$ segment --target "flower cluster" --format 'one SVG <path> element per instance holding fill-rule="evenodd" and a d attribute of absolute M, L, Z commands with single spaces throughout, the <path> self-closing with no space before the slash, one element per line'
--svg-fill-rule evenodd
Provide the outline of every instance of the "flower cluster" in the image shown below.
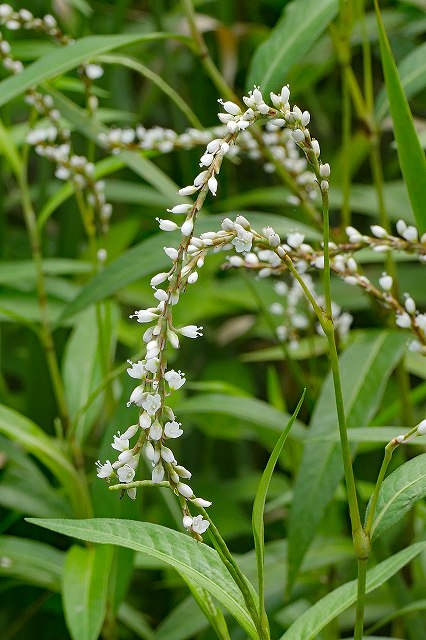
<path fill-rule="evenodd" d="M 274 289 L 277 295 L 282 298 L 282 302 L 275 302 L 270 305 L 270 313 L 280 318 L 281 322 L 276 329 L 277 338 L 282 342 L 287 342 L 290 350 L 296 349 L 303 332 L 309 332 L 314 323 L 317 333 L 322 335 L 323 331 L 319 323 L 314 321 L 316 317 L 312 307 L 308 302 L 299 283 L 294 278 L 289 286 L 285 281 L 281 280 L 275 284 Z M 332 307 L 333 320 L 335 329 L 341 341 L 347 336 L 353 319 L 350 313 L 343 311 L 340 306 L 333 302 Z M 324 303 L 323 297 L 318 295 L 315 289 L 315 284 L 310 274 L 305 274 L 304 280 L 318 306 L 322 307 Z"/>
<path fill-rule="evenodd" d="M 167 211 L 173 215 L 185 215 L 184 221 L 179 225 L 171 219 L 158 219 L 160 229 L 166 232 L 180 230 L 181 240 L 178 247 L 168 246 L 164 249 L 171 262 L 170 270 L 153 275 L 151 282 L 154 292 L 155 306 L 135 311 L 131 317 L 142 323 L 150 325 L 145 332 L 143 338 L 146 348 L 145 358 L 132 364 L 127 373 L 139 382 L 131 394 L 128 405 L 135 404 L 139 409 L 138 423 L 114 438 L 113 447 L 120 452 L 116 462 L 98 463 L 98 476 L 110 480 L 116 476 L 126 490 L 130 491 L 130 497 L 134 497 L 137 484 L 133 481 L 141 450 L 152 465 L 152 483 L 157 484 L 166 478 L 169 485 L 180 498 L 183 514 L 183 524 L 197 540 L 209 524 L 198 517 L 193 518 L 189 511 L 188 501 L 204 507 L 211 503 L 195 496 L 190 486 L 181 481 L 190 477 L 190 472 L 177 463 L 172 450 L 165 444 L 169 440 L 179 437 L 184 432 L 167 402 L 169 395 L 185 383 L 185 375 L 167 367 L 167 345 L 178 350 L 182 336 L 195 339 L 202 334 L 202 327 L 192 325 L 176 327 L 173 320 L 173 306 L 177 304 L 185 288 L 198 280 L 198 269 L 202 267 L 206 254 L 233 247 L 239 253 L 250 250 L 253 237 L 247 221 L 242 215 L 233 222 L 225 220 L 219 232 L 204 233 L 199 238 L 193 234 L 196 216 L 208 193 L 215 196 L 218 188 L 217 177 L 223 160 L 241 132 L 269 111 L 259 91 L 256 87 L 244 100 L 249 108 L 244 112 L 233 102 L 221 103 L 225 111 L 218 116 L 227 125 L 225 136 L 209 141 L 200 159 L 201 172 L 195 177 L 193 183 L 180 189 L 178 194 L 185 197 L 198 193 L 194 204 L 176 204 Z M 271 229 L 268 240 L 271 246 L 278 246 L 280 238 Z M 130 439 L 137 434 L 136 443 L 130 447 Z"/>
<path fill-rule="evenodd" d="M 419 233 L 416 227 L 412 225 L 407 225 L 404 220 L 400 219 L 396 224 L 396 230 L 399 236 L 394 236 L 381 226 L 372 224 L 371 228 L 372 236 L 364 235 L 353 227 L 347 227 L 346 232 L 350 243 L 356 246 L 355 248 L 369 247 L 376 252 L 388 252 L 394 250 L 415 254 L 421 262 L 426 262 L 426 232 L 419 238 Z"/>
<path fill-rule="evenodd" d="M 62 33 L 57 24 L 56 20 L 52 15 L 48 14 L 40 18 L 34 17 L 32 13 L 26 9 L 22 9 L 15 11 L 9 4 L 0 4 L 0 25 L 4 25 L 10 30 L 17 30 L 21 29 L 38 31 L 51 37 L 62 44 L 68 44 L 72 43 L 72 39 Z"/>

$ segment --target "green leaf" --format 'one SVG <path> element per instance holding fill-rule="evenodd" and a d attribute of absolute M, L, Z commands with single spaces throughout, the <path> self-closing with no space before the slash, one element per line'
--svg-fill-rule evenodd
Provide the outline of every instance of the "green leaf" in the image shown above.
<path fill-rule="evenodd" d="M 159 233 L 130 249 L 100 272 L 84 287 L 79 294 L 64 310 L 58 323 L 62 323 L 90 305 L 113 294 L 127 285 L 151 273 L 164 270 L 168 266 L 170 261 L 165 255 L 163 249 L 165 240 L 163 233 Z M 196 224 L 196 233 L 219 229 L 224 216 L 220 215 L 202 217 Z M 283 225 L 287 227 L 288 221 L 277 215 L 269 214 L 267 218 L 267 223 L 273 226 L 277 233 L 282 233 Z M 257 213 L 252 213 L 249 218 L 252 226 L 260 228 L 266 225 L 265 217 Z M 177 237 L 174 233 L 170 233 L 170 238 Z M 293 228 L 298 226 L 293 224 Z"/>
<path fill-rule="evenodd" d="M 17 261 L 2 262 L 0 266 L 0 284 L 9 284 L 14 282 L 36 280 L 36 269 L 32 260 L 15 260 Z M 42 260 L 42 268 L 45 275 L 84 274 L 91 272 L 92 266 L 86 262 L 64 258 L 51 258 Z"/>
<path fill-rule="evenodd" d="M 254 398 L 230 395 L 211 393 L 213 394 L 201 394 L 186 399 L 178 405 L 176 409 L 179 414 L 192 414 L 196 416 L 199 414 L 209 413 L 230 416 L 257 426 L 260 432 L 268 432 L 281 433 L 283 424 L 287 423 L 290 418 L 289 414 L 280 411 L 263 401 Z M 301 422 L 296 420 L 295 427 L 296 434 L 299 438 L 304 436 L 305 430 Z"/>
<path fill-rule="evenodd" d="M 77 40 L 72 46 L 62 47 L 46 54 L 30 65 L 21 73 L 3 80 L 0 84 L 0 107 L 28 89 L 49 79 L 62 74 L 90 60 L 99 55 L 120 47 L 141 42 L 151 42 L 173 38 L 186 41 L 186 38 L 175 34 L 165 33 L 152 33 L 150 34 L 138 34 L 102 35 L 89 36 Z"/>
<path fill-rule="evenodd" d="M 252 527 L 255 545 L 256 556 L 258 577 L 258 589 L 260 601 L 260 608 L 264 607 L 264 566 L 265 552 L 264 529 L 264 513 L 266 498 L 268 490 L 276 464 L 278 460 L 290 430 L 294 423 L 304 399 L 306 391 L 305 389 L 293 414 L 279 438 L 274 448 L 263 473 L 256 494 L 253 506 L 252 519 Z M 261 609 L 261 616 L 266 617 L 265 611 Z"/>
<path fill-rule="evenodd" d="M 412 116 L 399 76 L 379 10 L 377 0 L 375 2 L 382 64 L 386 87 L 393 124 L 401 170 L 407 189 L 413 211 L 420 234 L 426 231 L 426 160 L 415 129 Z"/>
<path fill-rule="evenodd" d="M 398 73 L 403 90 L 407 99 L 408 99 L 420 92 L 426 85 L 426 43 L 424 43 L 412 51 L 405 57 L 398 66 Z M 377 121 L 383 121 L 389 110 L 389 104 L 385 88 L 383 88 L 378 95 L 375 108 Z"/>
<path fill-rule="evenodd" d="M 278 91 L 285 82 L 286 76 L 291 67 L 302 60 L 305 54 L 327 27 L 336 15 L 338 10 L 338 0 L 292 0 L 286 7 L 282 16 L 265 42 L 260 45 L 256 51 L 251 62 L 247 77 L 246 88 L 250 89 L 255 85 L 259 85 L 263 91 Z"/>
<path fill-rule="evenodd" d="M 398 468 L 385 479 L 380 490 L 371 531 L 371 536 L 373 540 L 377 538 L 388 528 L 397 522 L 410 510 L 414 503 L 426 496 L 426 454 L 422 454 L 406 462 Z M 369 508 L 365 516 L 367 517 Z"/>
<path fill-rule="evenodd" d="M 307 612 L 302 614 L 290 628 L 281 636 L 280 640 L 313 640 L 319 637 L 318 635 L 323 628 L 337 616 L 356 602 L 357 586 L 357 581 L 353 580 L 339 587 L 315 603 Z M 426 549 L 426 542 L 422 541 L 400 551 L 368 571 L 367 576 L 366 593 L 369 593 L 383 584 L 420 553 Z"/>
<path fill-rule="evenodd" d="M 0 564 L 0 576 L 12 576 L 28 584 L 32 584 L 55 592 L 60 590 L 61 581 L 64 563 L 64 553 L 45 543 L 12 536 L 1 535 L 0 540 L 0 556 L 2 560 Z"/>
<path fill-rule="evenodd" d="M 74 544 L 67 553 L 63 578 L 62 593 L 65 617 L 67 625 L 73 640 L 97 640 L 102 627 L 106 612 L 107 604 L 108 581 L 113 553 L 113 548 L 108 545 L 98 545 L 85 548 Z"/>
<path fill-rule="evenodd" d="M 289 522 L 289 587 L 293 583 L 304 555 L 315 535 L 316 529 L 343 475 L 340 445 L 326 440 L 328 434 L 338 433 L 338 426 L 332 377 L 330 372 L 324 383 L 312 416 L 309 437 L 318 437 L 319 441 L 307 441 L 305 445 L 302 460 L 296 480 Z M 399 359 L 404 347 L 406 337 L 393 331 L 359 333 L 354 341 L 339 358 L 339 362 L 347 426 L 353 428 L 368 425 L 377 410 L 388 379 Z"/>
<path fill-rule="evenodd" d="M 117 613 L 117 619 L 121 622 L 136 634 L 140 638 L 143 640 L 156 640 L 156 635 L 146 620 L 144 615 L 126 602 L 123 602 L 120 606 Z"/>
<path fill-rule="evenodd" d="M 33 422 L 19 413 L 0 404 L 0 432 L 23 446 L 25 450 L 32 454 L 50 470 L 64 487 L 71 501 L 76 515 L 86 515 L 92 512 L 86 488 L 79 474 L 64 454 L 61 448 Z"/>
<path fill-rule="evenodd" d="M 155 524 L 125 520 L 103 519 L 79 520 L 51 520 L 29 519 L 29 522 L 66 535 L 87 541 L 106 544 L 113 544 L 136 550 L 163 561 L 177 570 L 199 586 L 203 587 L 222 604 L 227 608 L 246 632 L 252 640 L 257 640 L 257 631 L 243 602 L 241 594 L 215 551 L 204 544 L 198 543 L 188 536 Z"/>

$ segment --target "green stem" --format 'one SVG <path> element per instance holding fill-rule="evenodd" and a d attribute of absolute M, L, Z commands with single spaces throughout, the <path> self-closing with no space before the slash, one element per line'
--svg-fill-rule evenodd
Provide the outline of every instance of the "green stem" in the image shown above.
<path fill-rule="evenodd" d="M 41 239 L 37 225 L 36 216 L 32 204 L 26 173 L 27 161 L 27 153 L 24 149 L 24 157 L 21 170 L 16 176 L 21 193 L 23 213 L 31 248 L 32 256 L 36 272 L 36 286 L 40 311 L 41 323 L 39 334 L 44 351 L 55 398 L 63 430 L 66 434 L 69 426 L 69 417 L 64 386 L 60 370 L 50 325 L 49 313 L 41 250 Z"/>
<path fill-rule="evenodd" d="M 366 584 L 366 578 L 368 558 L 358 559 L 358 572 L 357 591 L 356 614 L 354 633 L 354 640 L 363 640 L 364 618 Z"/>
<path fill-rule="evenodd" d="M 218 90 L 222 97 L 234 102 L 239 102 L 235 94 L 224 79 L 212 59 L 203 37 L 196 24 L 196 17 L 192 1 L 190 0 L 181 0 L 181 4 L 188 21 L 191 33 L 194 43 L 195 50 L 206 73 Z"/>
<path fill-rule="evenodd" d="M 198 507 L 204 518 L 209 521 L 210 525 L 208 530 L 216 549 L 225 565 L 241 592 L 248 610 L 258 631 L 260 640 L 270 640 L 268 623 L 262 625 L 259 615 L 258 608 L 255 602 L 246 578 L 239 568 L 218 530 L 208 514 L 202 507 Z"/>
<path fill-rule="evenodd" d="M 384 453 L 384 458 L 379 473 L 369 507 L 368 515 L 365 526 L 365 532 L 368 537 L 370 537 L 373 522 L 379 493 L 387 471 L 387 469 L 392 457 L 394 449 L 400 445 L 394 438 L 386 445 Z"/>

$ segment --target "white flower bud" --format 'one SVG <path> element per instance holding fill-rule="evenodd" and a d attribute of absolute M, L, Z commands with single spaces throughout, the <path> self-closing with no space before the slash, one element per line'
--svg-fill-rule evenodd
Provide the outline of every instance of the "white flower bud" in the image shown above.
<path fill-rule="evenodd" d="M 195 283 L 198 279 L 198 272 L 195 271 L 189 275 L 187 282 L 190 284 L 191 284 Z"/>
<path fill-rule="evenodd" d="M 304 132 L 299 129 L 295 129 L 291 134 L 293 139 L 297 142 L 300 143 L 305 140 Z"/>
<path fill-rule="evenodd" d="M 393 278 L 390 276 L 385 272 L 383 272 L 381 277 L 379 279 L 379 283 L 383 290 L 385 291 L 389 291 L 392 289 L 393 283 Z"/>
<path fill-rule="evenodd" d="M 164 478 L 164 468 L 161 462 L 158 462 L 152 471 L 152 482 L 157 484 L 161 482 Z"/>
<path fill-rule="evenodd" d="M 200 507 L 207 508 L 210 506 L 211 506 L 212 502 L 201 498 L 196 498 L 190 501 Z"/>
<path fill-rule="evenodd" d="M 419 435 L 426 435 L 426 419 L 425 419 L 421 421 L 417 427 L 417 431 Z"/>
<path fill-rule="evenodd" d="M 217 179 L 216 179 L 214 175 L 213 175 L 209 178 L 208 183 L 208 187 L 213 196 L 216 196 L 218 185 Z"/>
<path fill-rule="evenodd" d="M 168 212 L 174 214 L 181 214 L 186 213 L 192 209 L 194 205 L 190 204 L 177 204 L 179 205 L 175 205 L 172 209 L 167 209 Z"/>
<path fill-rule="evenodd" d="M 382 227 L 378 225 L 373 225 L 370 227 L 373 235 L 378 238 L 383 238 L 387 237 L 388 234 L 386 230 Z"/>
<path fill-rule="evenodd" d="M 208 154 L 214 154 L 218 152 L 220 148 L 222 143 L 222 139 L 217 138 L 219 139 L 214 139 L 210 142 L 207 144 L 207 148 L 206 149 Z"/>
<path fill-rule="evenodd" d="M 190 185 L 183 188 L 179 189 L 178 194 L 182 196 L 186 196 L 194 194 L 197 190 L 197 186 L 196 188 L 194 185 Z"/>
<path fill-rule="evenodd" d="M 186 514 L 183 518 L 183 524 L 184 528 L 188 530 L 191 529 L 193 519 L 191 516 L 187 515 Z"/>
<path fill-rule="evenodd" d="M 323 178 L 328 178 L 330 175 L 330 167 L 329 163 L 324 163 L 326 164 L 321 164 L 319 169 L 320 175 Z"/>
<path fill-rule="evenodd" d="M 189 485 L 180 482 L 177 484 L 177 488 L 178 492 L 186 498 L 192 498 L 194 495 L 192 489 Z"/>
<path fill-rule="evenodd" d="M 408 295 L 405 301 L 405 308 L 408 313 L 412 315 L 413 314 L 414 314 L 416 310 L 416 306 L 414 300 L 410 297 Z"/>
<path fill-rule="evenodd" d="M 138 425 L 131 425 L 121 436 L 121 438 L 126 439 L 130 439 L 137 433 L 138 429 Z"/>
<path fill-rule="evenodd" d="M 171 247 L 165 247 L 163 248 L 166 254 L 171 260 L 175 261 L 178 257 L 178 252 L 175 248 Z M 166 298 L 164 299 L 167 299 L 167 295 L 166 293 Z"/>
<path fill-rule="evenodd" d="M 180 465 L 174 465 L 174 469 L 179 476 L 179 477 L 187 479 L 191 478 L 192 475 L 190 471 L 189 471 L 184 467 Z"/>
<path fill-rule="evenodd" d="M 317 140 L 316 139 L 312 139 L 311 142 L 311 146 L 314 153 L 316 157 L 319 157 L 320 155 L 320 146 Z"/>
<path fill-rule="evenodd" d="M 170 220 L 156 218 L 156 219 L 159 224 L 160 229 L 164 231 L 173 231 L 177 229 L 178 229 L 178 225 L 174 222 Z"/>
<path fill-rule="evenodd" d="M 162 427 L 159 421 L 155 420 L 152 424 L 150 428 L 149 435 L 152 440 L 157 441 L 161 439 L 162 435 Z"/>
<path fill-rule="evenodd" d="M 151 418 L 149 414 L 145 412 L 143 412 L 139 417 L 139 424 L 142 429 L 148 429 L 151 425 Z"/>
<path fill-rule="evenodd" d="M 187 219 L 183 224 L 181 228 L 181 232 L 183 236 L 188 237 L 190 236 L 193 230 L 193 220 L 191 219 Z"/>
<path fill-rule="evenodd" d="M 227 113 L 232 114 L 230 115 L 236 116 L 241 114 L 241 110 L 239 106 L 236 104 L 230 101 L 225 101 L 227 102 L 223 103 L 223 107 Z"/>
<path fill-rule="evenodd" d="M 150 283 L 152 287 L 154 287 L 164 282 L 167 278 L 169 274 L 165 272 L 162 272 L 152 277 Z M 140 321 L 139 318 L 138 321 Z"/>

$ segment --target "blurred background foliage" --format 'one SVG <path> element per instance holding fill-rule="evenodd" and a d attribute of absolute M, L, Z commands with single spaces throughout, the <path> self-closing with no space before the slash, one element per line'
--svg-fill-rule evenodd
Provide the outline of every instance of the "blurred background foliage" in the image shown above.
<path fill-rule="evenodd" d="M 70 638 L 60 594 L 68 539 L 25 523 L 24 516 L 63 518 L 90 513 L 72 493 L 73 473 L 88 487 L 94 515 L 143 520 L 181 528 L 178 506 L 164 490 L 139 492 L 137 502 L 121 501 L 96 478 L 94 460 L 109 457 L 112 434 L 129 425 L 135 412 L 124 405 L 132 388 L 121 364 L 141 351 L 141 331 L 127 316 L 151 303 L 148 275 L 156 272 L 155 258 L 163 244 L 155 218 L 173 204 L 174 185 L 192 184 L 202 148 L 165 154 L 149 151 L 144 155 L 169 179 L 159 184 L 150 167 L 135 171 L 117 154 L 117 169 L 105 176 L 105 192 L 114 209 L 108 234 L 96 236 L 97 247 L 107 249 L 104 280 L 93 274 L 89 246 L 76 199 L 54 175 L 53 163 L 30 152 L 28 166 L 30 193 L 37 216 L 45 216 L 40 235 L 49 318 L 77 440 L 62 441 L 56 401 L 40 338 L 40 315 L 31 250 L 21 208 L 21 193 L 2 139 L 0 219 L 0 402 L 20 415 L 1 410 L 0 467 L 0 575 L 2 640 Z M 308 388 L 307 399 L 272 482 L 266 511 L 267 561 L 267 600 L 274 637 L 278 637 L 312 602 L 355 575 L 343 485 L 339 484 L 334 500 L 325 507 L 291 595 L 284 600 L 288 516 L 305 437 L 319 393 L 333 402 L 322 385 L 329 369 L 324 344 L 315 331 L 300 342 L 290 359 L 277 344 L 269 306 L 278 300 L 272 282 L 222 270 L 222 256 L 212 256 L 203 269 L 196 287 L 186 293 L 176 313 L 177 324 L 196 323 L 205 326 L 203 339 L 181 345 L 174 365 L 187 373 L 188 384 L 173 399 L 186 434 L 175 446 L 178 459 L 193 471 L 195 492 L 212 500 L 211 515 L 248 575 L 254 574 L 251 508 L 256 486 L 287 413 L 295 409 L 304 383 Z M 183 133 L 188 126 L 216 127 L 219 94 L 190 44 L 188 24 L 180 3 L 174 0 L 131 1 L 33 0 L 29 3 L 13 2 L 14 9 L 28 8 L 37 16 L 54 13 L 63 31 L 76 39 L 90 35 L 172 33 L 187 37 L 131 44 L 113 55 L 134 59 L 159 76 L 186 102 L 194 116 L 190 121 L 157 84 L 117 60 L 103 60 L 104 74 L 93 89 L 101 104 L 94 119 L 106 126 L 162 126 Z M 343 238 L 342 206 L 347 176 L 351 181 L 348 210 L 353 225 L 363 231 L 378 220 L 377 199 L 371 176 L 369 131 L 352 108 L 349 140 L 342 142 L 342 103 L 341 67 L 335 44 L 348 38 L 351 66 L 362 87 L 363 71 L 361 27 L 357 18 L 346 35 L 347 14 L 325 29 L 280 80 L 291 85 L 292 101 L 312 113 L 311 131 L 321 142 L 322 158 L 332 165 L 331 201 L 334 238 Z M 401 406 L 401 379 L 393 372 L 404 346 L 399 334 L 390 333 L 380 346 L 387 316 L 365 296 L 340 281 L 333 280 L 333 299 L 355 317 L 348 348 L 353 350 L 344 370 L 349 384 L 372 350 L 383 348 L 384 362 L 370 361 L 375 376 L 357 400 L 363 408 L 350 427 L 384 427 L 358 444 L 355 468 L 362 500 L 368 500 L 387 438 L 424 417 L 426 365 L 417 353 L 406 358 L 409 408 Z M 180 576 L 155 560 L 120 549 L 113 558 L 102 634 L 105 639 L 206 640 L 215 637 Z M 253 68 L 253 53 L 268 36 L 288 3 L 276 0 L 194 2 L 198 27 L 224 80 L 241 97 Z M 267 225 L 272 215 L 281 217 L 288 230 L 310 223 L 301 208 L 287 202 L 289 192 L 276 175 L 264 172 L 255 161 L 246 159 L 223 164 L 218 198 L 207 199 L 202 218 L 227 215 L 255 211 Z M 421 142 L 425 142 L 426 95 L 425 4 L 422 0 L 381 2 L 382 14 L 397 64 L 408 77 L 406 89 Z M 367 624 L 383 620 L 382 637 L 420 638 L 426 635 L 424 608 L 386 623 L 386 617 L 410 603 L 423 601 L 426 560 L 424 553 L 400 576 L 368 597 Z M 366 30 L 371 50 L 387 208 L 390 221 L 414 219 L 401 175 L 383 85 L 376 26 L 371 4 L 367 2 Z M 52 74 L 42 86 L 53 95 L 72 133 L 75 151 L 101 161 L 107 155 L 93 140 L 75 108 L 85 106 L 84 89 L 77 69 L 56 77 Z M 424 539 L 425 505 L 420 502 L 409 516 L 388 532 L 374 554 L 377 561 L 417 539 Z M 1 107 L 2 124 L 18 152 L 23 155 L 29 109 L 20 95 Z M 26 65 L 58 48 L 45 37 L 23 30 L 8 33 L 14 56 Z M 400 292 L 409 291 L 423 311 L 426 304 L 426 289 L 419 265 L 406 258 L 398 261 Z M 326 640 L 351 634 L 352 613 L 345 612 L 318 636 Z M 382 256 L 368 254 L 362 267 L 374 282 L 383 270 Z M 61 461 L 75 460 L 78 447 L 79 467 L 61 482 Z M 422 449 L 421 445 L 396 453 L 393 468 Z M 230 620 L 232 639 L 244 638 Z M 70 115 L 60 107 L 65 95 Z M 303 507 L 296 516 L 303 526 Z M 25 418 L 38 425 L 34 433 Z M 315 240 L 319 231 L 307 230 Z M 105 567 L 112 560 L 97 559 Z M 9 74 L 1 68 L 1 81 Z"/>

